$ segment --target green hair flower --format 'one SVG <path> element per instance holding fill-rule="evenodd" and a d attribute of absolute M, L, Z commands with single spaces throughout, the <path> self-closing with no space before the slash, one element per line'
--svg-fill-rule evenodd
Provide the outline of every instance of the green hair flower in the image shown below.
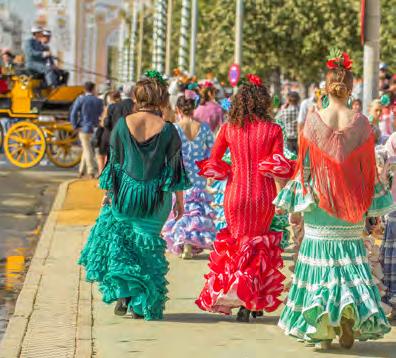
<path fill-rule="evenodd" d="M 164 85 L 167 84 L 167 83 L 160 72 L 156 70 L 147 70 L 144 74 L 145 77 L 155 79 L 159 82 Z"/>

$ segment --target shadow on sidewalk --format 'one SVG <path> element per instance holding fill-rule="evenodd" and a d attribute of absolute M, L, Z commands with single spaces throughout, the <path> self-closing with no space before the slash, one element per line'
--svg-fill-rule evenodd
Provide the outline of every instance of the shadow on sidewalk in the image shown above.
<path fill-rule="evenodd" d="M 328 350 L 318 350 L 314 352 L 318 354 L 318 358 L 322 354 L 333 354 L 338 356 L 342 356 L 344 355 L 349 357 L 353 356 L 360 357 L 385 358 L 395 357 L 396 342 L 373 341 L 361 342 L 356 342 L 353 347 L 349 350 L 339 347 L 336 339 L 333 343 L 333 348 Z"/>
<path fill-rule="evenodd" d="M 171 313 L 167 314 L 165 313 L 163 322 L 185 323 L 188 324 L 212 324 L 221 322 L 225 322 L 235 324 L 244 324 L 242 323 L 236 322 L 236 314 L 232 316 L 226 316 L 218 314 L 202 313 Z M 266 316 L 256 319 L 251 318 L 249 324 L 255 323 L 259 324 L 270 325 L 277 325 L 279 318 L 278 316 Z"/>

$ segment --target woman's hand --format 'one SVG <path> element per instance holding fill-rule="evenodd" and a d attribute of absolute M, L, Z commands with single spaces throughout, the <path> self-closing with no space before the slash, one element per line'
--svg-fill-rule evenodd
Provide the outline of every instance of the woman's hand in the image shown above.
<path fill-rule="evenodd" d="M 184 214 L 184 203 L 181 203 L 177 201 L 176 202 L 173 209 L 173 213 L 176 221 L 180 220 Z"/>
<path fill-rule="evenodd" d="M 173 212 L 175 220 L 177 221 L 181 219 L 184 214 L 184 201 L 183 192 L 181 191 L 179 191 L 175 193 L 176 195 L 176 202 L 173 208 Z"/>

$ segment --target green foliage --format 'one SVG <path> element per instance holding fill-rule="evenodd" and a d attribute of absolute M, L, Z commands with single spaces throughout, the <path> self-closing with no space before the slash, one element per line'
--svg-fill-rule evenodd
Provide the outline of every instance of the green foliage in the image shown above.
<path fill-rule="evenodd" d="M 327 54 L 330 48 L 335 47 L 347 52 L 353 61 L 353 71 L 361 76 L 363 55 L 360 39 L 360 0 L 339 1 L 319 0 L 245 0 L 243 36 L 243 72 L 254 72 L 268 79 L 272 74 L 280 72 L 285 77 L 307 83 L 320 80 L 323 76 Z M 197 75 L 202 78 L 207 72 L 213 72 L 222 80 L 226 80 L 229 67 L 234 61 L 235 0 L 199 0 L 199 24 L 197 40 Z M 396 46 L 396 0 L 381 0 L 381 59 L 396 70 L 396 59 L 394 55 Z M 172 38 L 172 68 L 176 68 L 177 64 L 180 28 L 181 0 L 174 0 L 173 7 Z M 151 61 L 151 48 L 152 34 L 149 28 L 152 23 L 152 19 L 145 17 L 145 52 L 144 59 L 145 65 Z"/>
<path fill-rule="evenodd" d="M 394 72 L 396 72 L 396 19 L 396 0 L 381 0 L 381 43 L 380 41 L 381 49 L 381 60 L 389 65 Z"/>

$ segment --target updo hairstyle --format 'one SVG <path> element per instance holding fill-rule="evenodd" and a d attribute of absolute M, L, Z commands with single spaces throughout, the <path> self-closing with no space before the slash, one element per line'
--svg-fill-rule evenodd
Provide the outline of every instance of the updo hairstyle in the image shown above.
<path fill-rule="evenodd" d="M 188 99 L 183 95 L 177 98 L 176 108 L 178 108 L 182 113 L 184 115 L 188 116 L 192 116 L 195 108 L 195 100 L 193 99 Z"/>
<path fill-rule="evenodd" d="M 143 109 L 160 109 L 166 106 L 169 101 L 168 87 L 166 83 L 162 83 L 158 80 L 154 78 L 144 78 L 137 82 L 133 90 L 133 97 L 135 102 L 135 106 L 136 110 Z"/>
<path fill-rule="evenodd" d="M 352 91 L 353 87 L 353 75 L 351 71 L 343 68 L 338 68 L 336 69 L 332 69 L 327 72 L 326 79 L 326 93 L 340 99 L 347 99 L 350 95 Z"/>

